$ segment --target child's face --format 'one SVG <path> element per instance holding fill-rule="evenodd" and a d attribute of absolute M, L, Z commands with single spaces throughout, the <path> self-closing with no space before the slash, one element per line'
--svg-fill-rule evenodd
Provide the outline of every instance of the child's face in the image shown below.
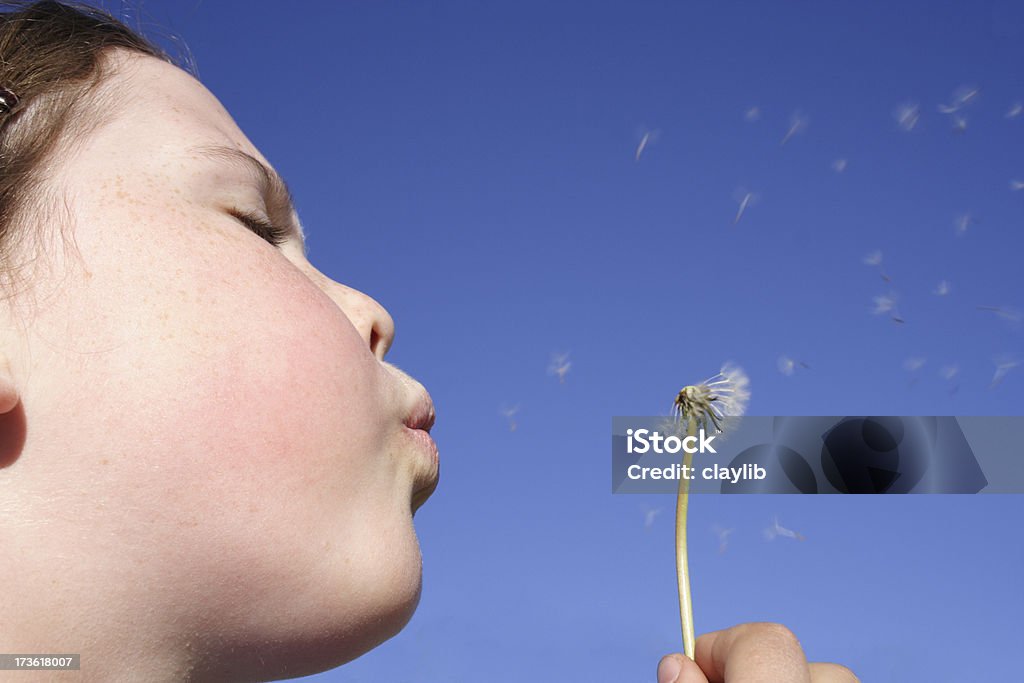
<path fill-rule="evenodd" d="M 67 220 L 82 260 L 54 246 L 55 268 L 35 284 L 40 304 L 18 356 L 27 435 L 18 476 L 26 519 L 50 521 L 35 549 L 44 568 L 65 557 L 64 578 L 52 588 L 80 600 L 81 590 L 115 581 L 127 602 L 142 600 L 168 624 L 219 635 L 218 649 L 260 640 L 281 644 L 263 654 L 272 657 L 304 643 L 301 663 L 314 670 L 335 666 L 396 633 L 412 614 L 419 596 L 421 565 L 411 514 L 432 490 L 438 476 L 435 455 L 424 433 L 404 426 L 428 399 L 422 386 L 381 360 L 394 334 L 391 318 L 374 300 L 327 278 L 307 261 L 297 234 L 277 249 L 228 213 L 233 210 L 267 216 L 268 206 L 258 178 L 242 164 L 194 151 L 207 145 L 237 149 L 267 163 L 212 94 L 185 72 L 152 58 L 133 56 L 111 83 L 126 109 L 75 147 L 70 158 L 54 165 L 55 182 L 68 201 L 49 220 Z M 122 605 L 108 605 L 90 614 L 90 623 L 123 624 Z M 326 225 L 315 230 L 347 232 L 352 226 Z M 295 676 L 305 667 L 290 663 Z"/>

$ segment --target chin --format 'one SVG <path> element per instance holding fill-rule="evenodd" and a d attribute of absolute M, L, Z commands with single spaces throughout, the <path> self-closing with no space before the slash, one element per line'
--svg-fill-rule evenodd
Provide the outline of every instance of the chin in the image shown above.
<path fill-rule="evenodd" d="M 362 626 L 357 630 L 363 637 L 358 638 L 358 656 L 398 634 L 410 621 L 420 602 L 422 587 L 422 558 L 416 536 L 410 524 L 407 538 L 390 543 L 382 543 L 381 553 L 373 558 L 373 565 L 365 575 L 367 579 L 361 582 L 362 587 L 361 606 Z"/>

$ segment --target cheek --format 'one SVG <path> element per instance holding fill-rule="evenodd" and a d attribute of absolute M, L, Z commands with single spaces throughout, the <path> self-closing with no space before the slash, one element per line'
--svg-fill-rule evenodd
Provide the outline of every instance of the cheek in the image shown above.
<path fill-rule="evenodd" d="M 264 271 L 248 270 L 231 279 L 232 285 L 200 311 L 201 322 L 185 377 L 191 377 L 190 413 L 194 416 L 198 458 L 216 452 L 218 461 L 208 464 L 225 478 L 248 472 L 254 495 L 300 495 L 308 504 L 310 496 L 321 495 L 338 501 L 359 499 L 364 488 L 377 492 L 394 474 L 385 455 L 386 437 L 390 429 L 384 372 L 339 308 L 303 274 L 269 249 L 264 254 L 270 261 Z"/>
<path fill-rule="evenodd" d="M 387 375 L 337 305 L 283 255 L 244 232 L 221 226 L 188 243 L 161 225 L 140 223 L 122 232 L 112 229 L 93 246 L 82 240 L 91 272 L 85 291 L 77 291 L 67 310 L 80 329 L 79 348 L 113 349 L 90 357 L 91 374 L 70 366 L 64 371 L 82 379 L 73 402 L 92 438 L 76 443 L 79 449 L 114 455 L 119 466 L 110 472 L 115 492 L 130 508 L 142 511 L 166 531 L 197 526 L 236 546 L 255 545 L 269 534 L 278 542 L 298 528 L 327 536 L 387 506 L 402 494 L 400 473 L 387 455 L 387 437 L 392 432 Z"/>

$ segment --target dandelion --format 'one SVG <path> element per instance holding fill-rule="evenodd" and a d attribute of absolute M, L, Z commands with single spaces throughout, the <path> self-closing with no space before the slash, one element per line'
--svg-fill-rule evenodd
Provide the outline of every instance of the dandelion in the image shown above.
<path fill-rule="evenodd" d="M 941 280 L 933 291 L 937 296 L 944 296 L 948 295 L 951 290 L 951 286 L 949 282 L 945 280 Z"/>
<path fill-rule="evenodd" d="M 719 542 L 719 546 L 718 550 L 719 554 L 723 554 L 727 548 L 728 536 L 734 532 L 735 528 L 724 528 L 717 524 L 712 526 L 712 531 L 718 536 Z"/>
<path fill-rule="evenodd" d="M 747 108 L 744 114 L 745 120 L 749 122 L 754 122 L 760 119 L 760 108 L 757 106 L 752 106 Z"/>
<path fill-rule="evenodd" d="M 780 143 L 780 147 L 784 145 L 794 136 L 803 130 L 806 126 L 809 120 L 799 112 L 794 112 L 791 117 L 790 122 L 790 126 L 786 134 Z"/>
<path fill-rule="evenodd" d="M 909 102 L 898 105 L 893 114 L 897 121 L 899 127 L 905 131 L 912 131 L 918 122 L 920 115 L 920 107 L 915 103 Z"/>
<path fill-rule="evenodd" d="M 517 425 L 514 417 L 519 411 L 520 407 L 517 403 L 517 405 L 510 407 L 503 406 L 499 409 L 499 413 L 505 417 L 508 421 L 509 431 L 516 431 Z"/>
<path fill-rule="evenodd" d="M 568 372 L 571 366 L 569 359 L 569 353 L 563 354 L 552 354 L 552 358 L 548 368 L 548 375 L 557 375 L 560 383 L 565 383 L 565 376 Z"/>
<path fill-rule="evenodd" d="M 792 538 L 799 541 L 804 541 L 806 537 L 794 531 L 780 525 L 776 516 L 773 521 L 773 525 L 764 530 L 764 535 L 767 541 L 771 541 L 780 536 L 785 537 Z"/>
<path fill-rule="evenodd" d="M 848 163 L 847 159 L 843 158 L 839 158 L 832 162 L 831 167 L 836 173 L 843 173 L 847 167 Z"/>
<path fill-rule="evenodd" d="M 1012 104 L 1010 108 L 1007 112 L 1005 116 L 1009 119 L 1017 118 L 1024 110 L 1024 103 L 1017 101 Z"/>
<path fill-rule="evenodd" d="M 750 396 L 749 379 L 742 369 L 730 363 L 726 363 L 718 374 L 697 385 L 689 385 L 682 388 L 673 402 L 672 413 L 680 430 L 685 430 L 688 436 L 696 436 L 699 429 L 707 432 L 722 433 L 726 427 L 732 428 L 744 413 Z M 683 475 L 679 480 L 676 513 L 676 563 L 684 653 L 694 659 L 695 633 L 691 598 L 686 545 L 686 523 L 688 503 L 689 480 Z M 692 468 L 692 453 L 684 453 L 684 468 Z"/>

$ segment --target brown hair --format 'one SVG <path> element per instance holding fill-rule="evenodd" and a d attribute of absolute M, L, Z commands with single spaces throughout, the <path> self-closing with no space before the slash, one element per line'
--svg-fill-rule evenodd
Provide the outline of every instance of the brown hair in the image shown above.
<path fill-rule="evenodd" d="M 11 301 L 32 278 L 21 271 L 35 262 L 43 236 L 42 228 L 55 224 L 64 228 L 63 221 L 47 221 L 63 202 L 46 186 L 47 164 L 58 150 L 64 151 L 108 119 L 115 104 L 98 95 L 98 87 L 111 72 L 110 63 L 106 58 L 117 47 L 175 63 L 158 47 L 104 11 L 91 6 L 46 0 L 37 2 L 5 2 L 0 17 L 0 87 L 15 94 L 20 103 L 9 113 L 0 113 L 0 291 L 0 300 Z M 31 219 L 41 222 L 35 231 L 24 225 Z M 14 263 L 20 256 L 25 263 Z"/>

